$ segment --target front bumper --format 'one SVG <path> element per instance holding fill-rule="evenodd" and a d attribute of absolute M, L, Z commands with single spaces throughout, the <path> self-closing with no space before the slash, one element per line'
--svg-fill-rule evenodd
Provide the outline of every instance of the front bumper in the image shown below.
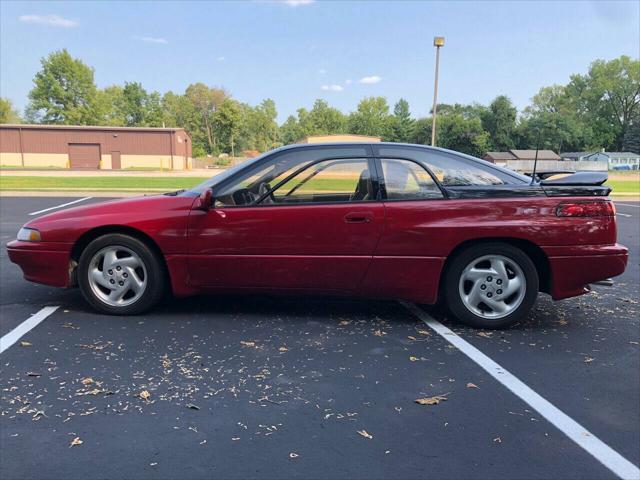
<path fill-rule="evenodd" d="M 612 245 L 599 245 L 560 247 L 542 247 L 548 257 L 551 272 L 551 294 L 553 299 L 557 300 L 580 295 L 589 291 L 588 285 L 603 280 L 622 274 L 625 270 L 628 259 L 628 249 L 619 243 Z"/>
<path fill-rule="evenodd" d="M 21 268 L 25 279 L 32 282 L 59 287 L 70 287 L 70 260 L 71 244 L 48 242 L 26 242 L 15 240 L 7 244 L 7 249 L 10 260 Z"/>

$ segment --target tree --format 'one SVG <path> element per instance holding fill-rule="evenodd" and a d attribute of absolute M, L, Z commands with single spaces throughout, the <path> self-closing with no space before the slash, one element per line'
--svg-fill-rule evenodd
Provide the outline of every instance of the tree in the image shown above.
<path fill-rule="evenodd" d="M 408 102 L 404 99 L 401 98 L 394 106 L 394 113 L 390 120 L 391 124 L 391 136 L 390 140 L 396 142 L 401 142 L 406 143 L 411 141 L 414 132 L 415 122 L 411 117 Z"/>
<path fill-rule="evenodd" d="M 622 56 L 611 61 L 597 60 L 591 64 L 589 71 L 586 75 L 573 75 L 566 89 L 566 94 L 583 122 L 595 121 L 596 131 L 605 133 L 599 136 L 603 141 L 607 141 L 609 145 L 602 145 L 613 151 L 621 148 L 626 131 L 640 113 L 640 60 L 634 60 L 627 56 Z"/>
<path fill-rule="evenodd" d="M 230 98 L 226 98 L 219 106 L 214 116 L 214 125 L 220 136 L 222 144 L 230 149 L 231 156 L 235 156 L 235 147 L 242 125 L 242 111 L 238 102 Z"/>
<path fill-rule="evenodd" d="M 359 103 L 356 111 L 351 113 L 348 122 L 350 133 L 372 136 L 377 136 L 388 140 L 391 136 L 391 124 L 388 105 L 385 97 L 366 97 Z"/>
<path fill-rule="evenodd" d="M 623 141 L 623 151 L 632 152 L 640 155 L 640 118 L 629 126 L 626 131 Z"/>
<path fill-rule="evenodd" d="M 28 112 L 30 119 L 44 123 L 57 124 L 73 124 L 84 125 L 95 124 L 100 121 L 96 102 L 97 90 L 94 81 L 94 71 L 80 60 L 72 58 L 66 49 L 52 53 L 41 61 L 42 69 L 34 76 L 34 87 L 29 94 L 30 103 L 28 107 Z"/>
<path fill-rule="evenodd" d="M 483 157 L 490 148 L 490 134 L 483 129 L 479 118 L 466 118 L 460 113 L 449 113 L 445 115 L 438 115 L 437 120 L 437 146 L 469 154 L 478 157 Z M 430 144 L 431 139 L 432 117 L 417 120 L 412 142 L 420 144 Z"/>
<path fill-rule="evenodd" d="M 148 93 L 139 82 L 125 82 L 120 101 L 116 109 L 124 120 L 125 126 L 140 127 L 162 127 L 162 119 L 161 96 L 156 92 Z"/>
<path fill-rule="evenodd" d="M 244 109 L 245 127 L 245 131 L 248 135 L 249 148 L 261 151 L 266 151 L 277 146 L 279 137 L 278 126 L 276 122 L 277 114 L 275 103 L 272 99 L 265 99 L 257 106 L 253 108 L 249 107 Z"/>
<path fill-rule="evenodd" d="M 490 135 L 491 139 L 491 148 L 501 152 L 515 148 L 515 139 L 517 111 L 508 97 L 501 95 L 493 100 L 488 109 L 481 114 L 482 126 Z"/>
<path fill-rule="evenodd" d="M 303 123 L 303 128 L 307 135 L 322 135 L 344 133 L 346 126 L 346 117 L 338 110 L 329 106 L 325 100 L 317 99 L 308 115 L 301 119 L 301 123 Z"/>
<path fill-rule="evenodd" d="M 123 115 L 123 90 L 121 86 L 113 85 L 97 91 L 96 103 L 101 125 L 116 126 L 125 126 L 125 119 Z"/>
<path fill-rule="evenodd" d="M 20 117 L 18 113 L 14 108 L 12 102 L 8 99 L 4 98 L 0 98 L 0 124 L 11 124 L 20 123 L 21 121 Z"/>
<path fill-rule="evenodd" d="M 213 88 L 201 83 L 196 83 L 188 86 L 185 92 L 185 97 L 192 105 L 194 112 L 193 123 L 190 130 L 199 132 L 195 135 L 206 140 L 206 150 L 210 153 L 217 153 L 218 149 L 216 132 L 213 130 L 214 114 L 219 106 L 228 95 L 226 91 L 220 88 Z"/>

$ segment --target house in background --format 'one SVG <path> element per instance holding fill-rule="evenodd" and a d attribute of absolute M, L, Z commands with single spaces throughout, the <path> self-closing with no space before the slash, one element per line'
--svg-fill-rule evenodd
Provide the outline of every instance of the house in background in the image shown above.
<path fill-rule="evenodd" d="M 503 164 L 507 163 L 509 161 L 523 160 L 524 161 L 533 161 L 536 157 L 536 150 L 519 150 L 513 149 L 506 152 L 488 152 L 483 158 L 483 159 L 492 163 Z M 561 157 L 551 150 L 537 150 L 537 157 L 538 161 L 560 161 Z"/>
<path fill-rule="evenodd" d="M 560 154 L 563 160 L 581 161 L 606 161 L 610 170 L 620 169 L 635 170 L 640 169 L 640 154 L 629 152 L 612 152 L 600 151 L 598 152 L 565 152 Z"/>
<path fill-rule="evenodd" d="M 2 124 L 0 128 L 0 166 L 5 167 L 32 168 L 64 168 L 89 170 L 94 169 L 116 170 L 121 169 L 155 169 L 182 170 L 192 168 L 191 139 L 185 129 L 175 128 L 148 128 L 48 125 L 12 125 Z"/>

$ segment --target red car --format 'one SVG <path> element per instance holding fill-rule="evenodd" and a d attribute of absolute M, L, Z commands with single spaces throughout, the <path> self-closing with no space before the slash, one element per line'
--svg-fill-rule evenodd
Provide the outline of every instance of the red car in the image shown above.
<path fill-rule="evenodd" d="M 616 243 L 615 208 L 607 197 L 606 174 L 582 173 L 547 179 L 531 178 L 466 155 L 442 149 L 393 143 L 351 144 L 296 145 L 280 148 L 225 171 L 194 189 L 78 207 L 46 215 L 27 223 L 8 247 L 9 257 L 22 268 L 26 280 L 61 287 L 79 286 L 86 300 L 96 309 L 107 314 L 137 314 L 152 308 L 168 290 L 178 297 L 204 293 L 246 292 L 349 295 L 378 298 L 395 298 L 430 304 L 441 300 L 457 319 L 475 326 L 493 328 L 508 326 L 524 318 L 541 290 L 560 300 L 588 292 L 589 284 L 623 273 L 627 260 L 627 248 Z"/>

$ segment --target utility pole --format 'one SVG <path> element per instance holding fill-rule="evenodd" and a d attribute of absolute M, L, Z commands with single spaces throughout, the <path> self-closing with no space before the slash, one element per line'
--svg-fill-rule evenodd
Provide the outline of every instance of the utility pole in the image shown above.
<path fill-rule="evenodd" d="M 434 87 L 433 110 L 432 124 L 432 128 L 431 145 L 435 147 L 436 141 L 436 127 L 437 105 L 438 84 L 439 70 L 439 66 L 440 48 L 444 46 L 445 42 L 444 37 L 434 37 L 434 40 L 433 44 L 436 48 L 435 78 Z"/>

